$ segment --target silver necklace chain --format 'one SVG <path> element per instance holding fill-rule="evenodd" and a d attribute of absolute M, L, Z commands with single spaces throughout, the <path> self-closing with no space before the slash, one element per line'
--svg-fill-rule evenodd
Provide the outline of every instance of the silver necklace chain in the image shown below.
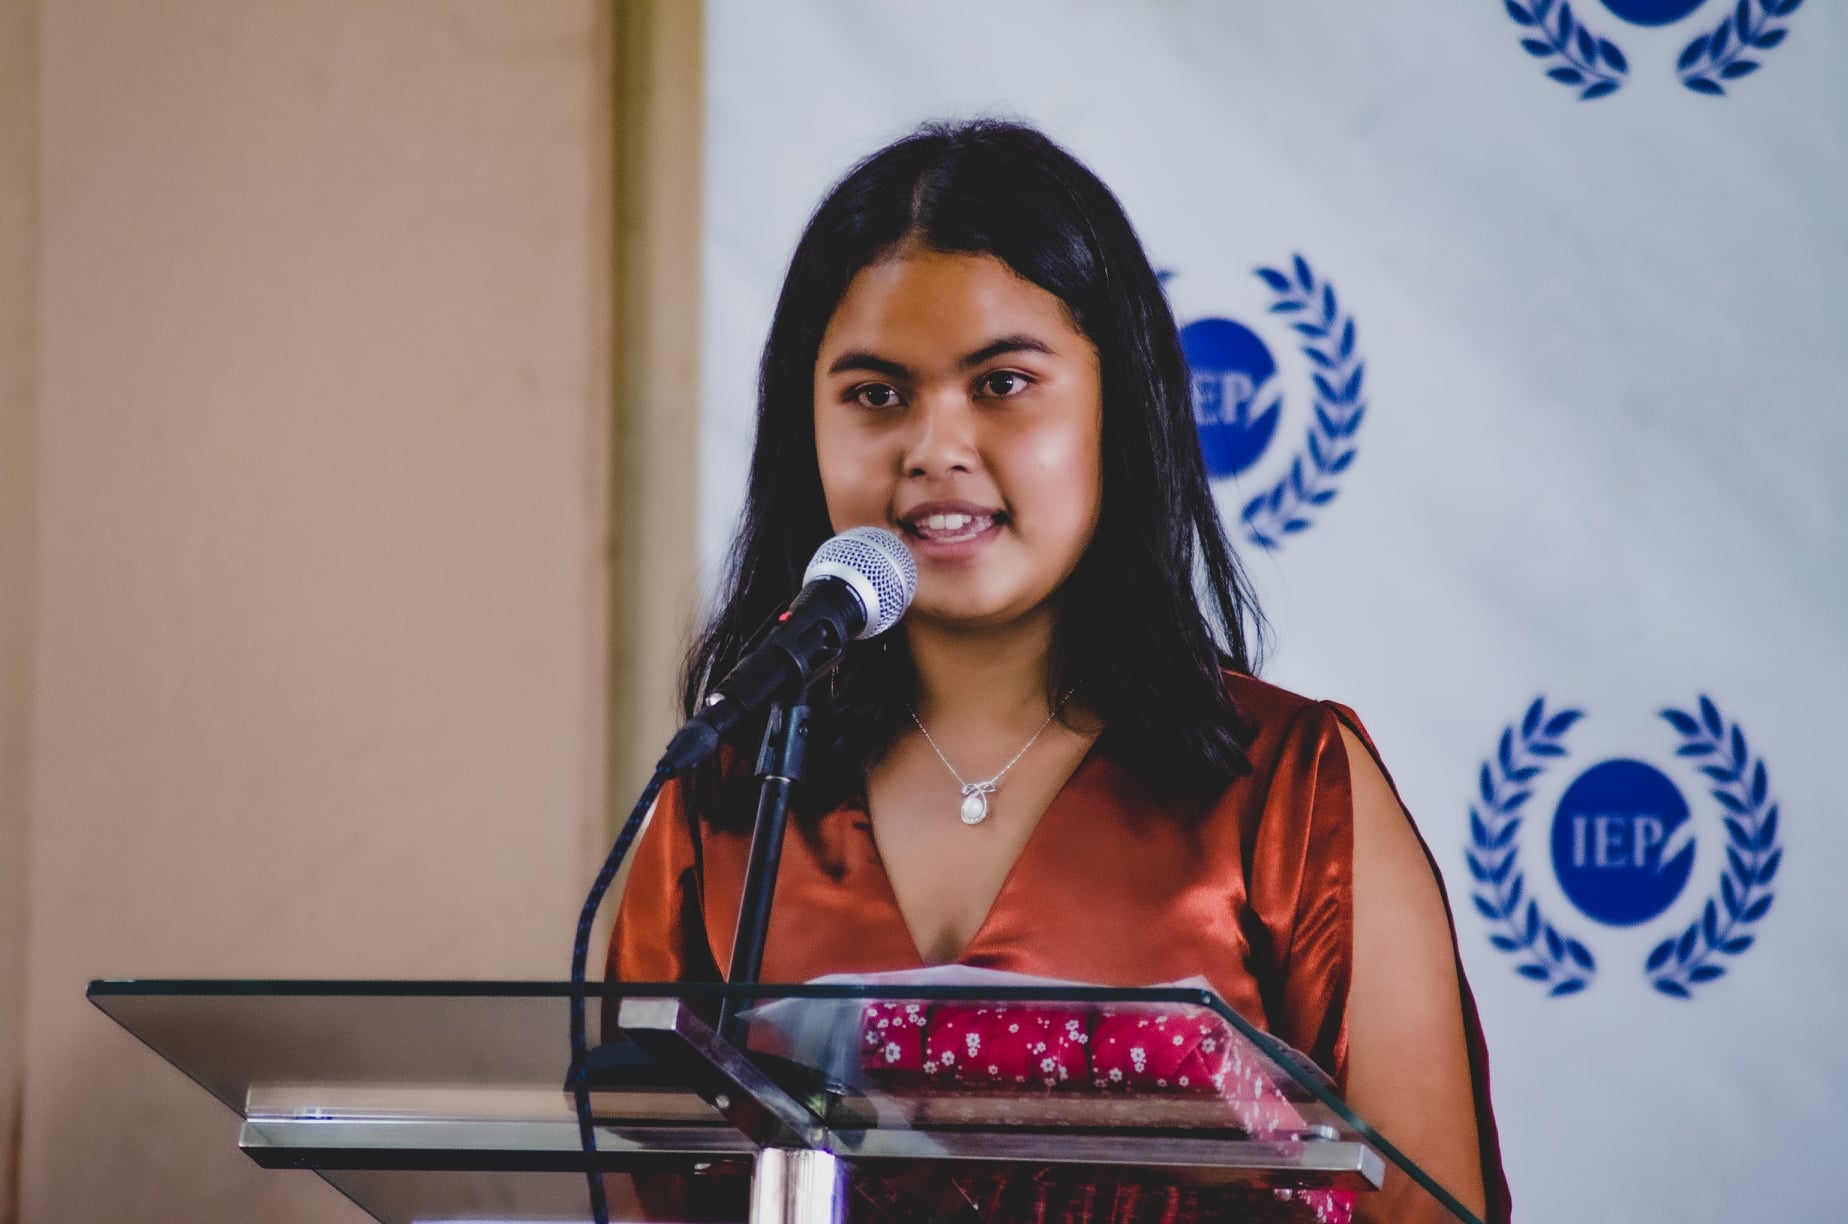
<path fill-rule="evenodd" d="M 907 706 L 910 717 L 934 752 L 959 785 L 963 797 L 959 814 L 963 823 L 972 826 L 981 824 L 989 816 L 989 797 L 996 792 L 1002 779 L 1021 759 L 1058 715 L 1074 693 L 1076 689 L 1068 690 L 1028 740 L 996 773 L 986 780 L 967 781 L 945 755 L 919 717 L 914 707 Z"/>

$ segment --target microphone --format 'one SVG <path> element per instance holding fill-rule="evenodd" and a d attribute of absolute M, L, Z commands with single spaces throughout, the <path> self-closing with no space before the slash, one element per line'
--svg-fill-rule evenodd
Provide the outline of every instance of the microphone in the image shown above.
<path fill-rule="evenodd" d="M 722 736 L 743 719 L 775 699 L 803 691 L 812 677 L 838 658 L 848 640 L 872 638 L 896 625 L 916 593 L 917 565 L 903 541 L 892 532 L 877 527 L 855 527 L 823 542 L 804 571 L 802 588 L 761 644 L 745 655 L 719 685 L 705 697 L 702 710 L 680 728 L 667 747 L 661 762 L 676 772 L 689 767 L 713 752 Z"/>

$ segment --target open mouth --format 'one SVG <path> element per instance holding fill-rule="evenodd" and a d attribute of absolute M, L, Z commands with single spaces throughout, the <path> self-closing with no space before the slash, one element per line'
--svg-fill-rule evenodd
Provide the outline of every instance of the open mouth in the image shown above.
<path fill-rule="evenodd" d="M 920 541 L 949 544 L 971 541 L 993 528 L 1003 518 L 999 513 L 951 511 L 915 515 L 900 523 L 907 534 Z"/>

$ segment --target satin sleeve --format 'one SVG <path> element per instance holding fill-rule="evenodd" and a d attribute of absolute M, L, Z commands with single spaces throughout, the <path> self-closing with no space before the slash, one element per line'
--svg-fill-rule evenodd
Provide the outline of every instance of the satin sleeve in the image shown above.
<path fill-rule="evenodd" d="M 1270 1027 L 1280 1038 L 1311 1056 L 1345 1090 L 1347 1063 L 1347 1016 L 1353 942 L 1353 800 L 1345 749 L 1340 736 L 1341 719 L 1333 707 L 1319 702 L 1297 712 L 1284 728 L 1256 819 L 1247 859 L 1251 904 L 1271 965 L 1259 976 Z"/>
<path fill-rule="evenodd" d="M 698 831 L 686 810 L 679 781 L 671 779 L 662 790 L 645 829 L 632 850 L 628 875 L 619 901 L 606 964 L 607 981 L 644 982 L 714 981 L 720 978 L 711 953 L 702 912 Z"/>

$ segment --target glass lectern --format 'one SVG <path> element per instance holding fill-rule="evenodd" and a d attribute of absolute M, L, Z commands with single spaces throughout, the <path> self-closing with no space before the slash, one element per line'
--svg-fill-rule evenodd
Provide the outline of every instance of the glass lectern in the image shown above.
<path fill-rule="evenodd" d="M 1317 1071 L 1205 990 L 1112 990 L 1057 987 L 592 985 L 588 990 L 592 1033 L 602 1034 L 588 1064 L 598 1152 L 582 1154 L 569 1091 L 568 985 L 544 983 L 203 981 L 94 981 L 87 994 L 98 1007 L 242 1117 L 239 1147 L 264 1167 L 312 1169 L 384 1224 L 587 1220 L 586 1161 L 602 1172 L 614 1219 L 897 1223 L 928 1220 L 1341 1221 L 1376 1218 L 1389 1197 L 1394 1219 L 1474 1220 L 1454 1199 L 1349 1110 Z"/>

